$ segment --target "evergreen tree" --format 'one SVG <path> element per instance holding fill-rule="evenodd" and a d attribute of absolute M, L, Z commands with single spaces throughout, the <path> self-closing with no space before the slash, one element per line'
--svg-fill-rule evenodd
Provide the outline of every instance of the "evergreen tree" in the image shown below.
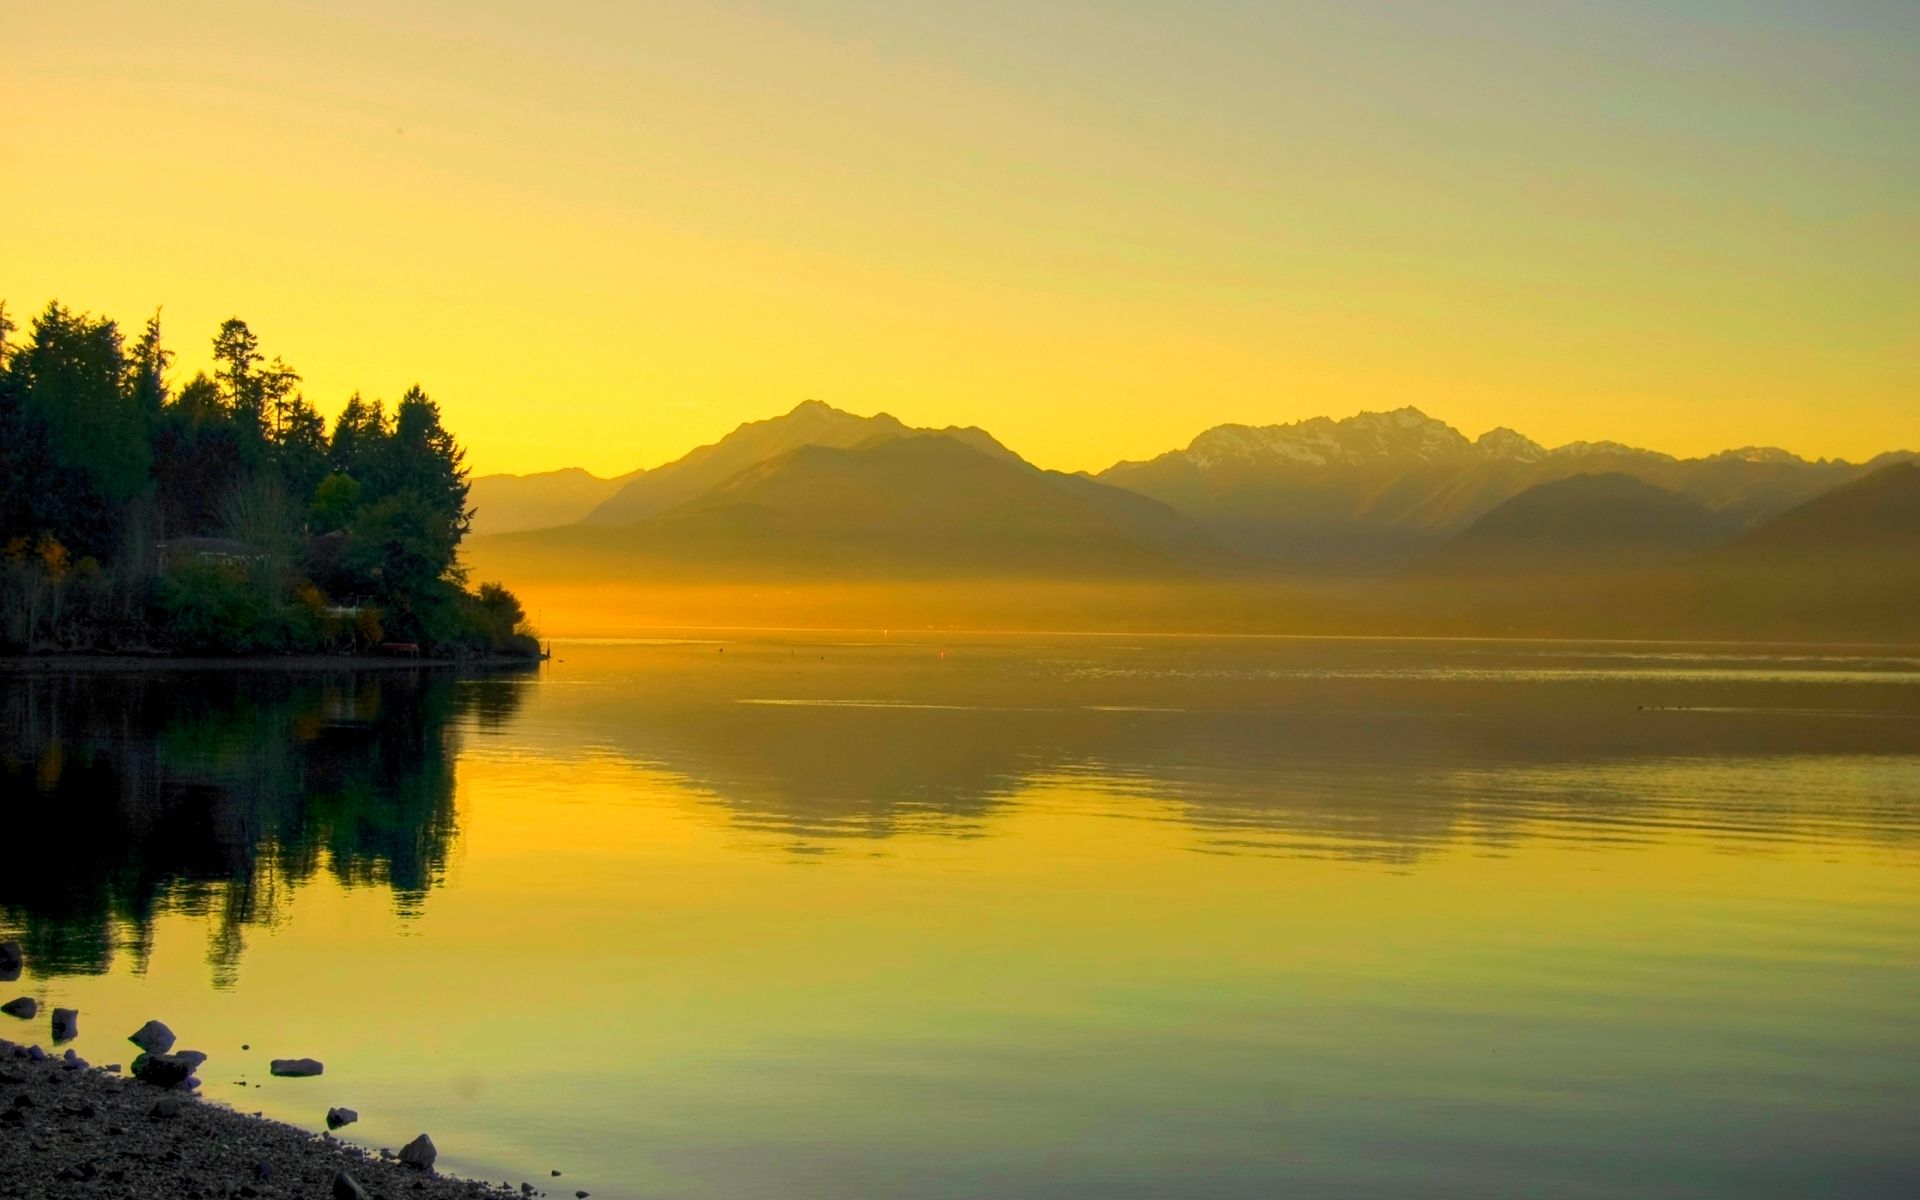
<path fill-rule="evenodd" d="M 160 315 L 158 309 L 147 322 L 141 335 L 127 354 L 127 377 L 125 385 L 129 400 L 150 425 L 157 419 L 167 401 L 168 391 L 165 375 L 174 355 L 162 346 Z"/>
<path fill-rule="evenodd" d="M 71 312 L 54 301 L 34 322 L 29 341 L 8 355 L 7 369 L 19 408 L 17 432 L 27 440 L 29 453 L 44 454 L 31 504 L 38 529 L 88 553 L 104 553 L 113 543 L 116 511 L 148 487 L 151 459 L 149 421 L 121 389 L 127 369 L 119 330 L 113 321 Z"/>

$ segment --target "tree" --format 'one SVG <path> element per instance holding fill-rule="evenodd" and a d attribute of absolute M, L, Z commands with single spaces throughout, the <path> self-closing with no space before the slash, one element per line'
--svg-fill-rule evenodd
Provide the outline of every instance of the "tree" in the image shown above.
<path fill-rule="evenodd" d="M 169 398 L 165 375 L 174 355 L 162 346 L 160 314 L 157 310 L 148 320 L 141 335 L 127 354 L 125 387 L 129 400 L 150 425 L 159 415 Z"/>
<path fill-rule="evenodd" d="M 212 534 L 219 528 L 221 502 L 248 470 L 245 449 L 215 382 L 202 372 L 182 387 L 170 403 L 163 408 L 154 433 L 154 471 L 161 525 L 166 537 Z"/>
<path fill-rule="evenodd" d="M 220 384 L 230 407 L 252 406 L 257 410 L 260 392 L 256 368 L 263 359 L 257 338 L 243 320 L 235 316 L 223 322 L 214 338 L 213 351 L 216 364 L 215 378 Z"/>
<path fill-rule="evenodd" d="M 301 377 L 292 367 L 277 356 L 257 374 L 263 415 L 269 435 L 274 442 L 280 442 L 284 437 L 292 407 L 304 401 L 295 389 Z"/>
<path fill-rule="evenodd" d="M 328 471 L 328 448 L 324 420 L 303 395 L 296 393 L 285 406 L 278 442 L 277 453 L 281 476 L 290 495 L 308 498 Z"/>
<path fill-rule="evenodd" d="M 336 471 L 324 477 L 314 489 L 310 512 L 317 530 L 324 532 L 345 530 L 359 505 L 360 486 L 351 476 Z"/>
<path fill-rule="evenodd" d="M 392 441 L 392 477 L 388 482 L 393 492 L 416 495 L 426 502 L 438 521 L 445 522 L 455 543 L 469 530 L 472 514 L 465 508 L 469 487 L 463 451 L 442 424 L 438 407 L 416 384 L 403 395 L 395 411 Z"/>
<path fill-rule="evenodd" d="M 329 462 L 334 471 L 354 476 L 358 480 L 370 483 L 380 476 L 390 429 L 381 401 L 365 402 L 357 391 L 350 398 L 336 420 L 329 446 Z"/>
<path fill-rule="evenodd" d="M 55 301 L 35 320 L 29 342 L 8 354 L 7 372 L 17 408 L 15 433 L 27 442 L 28 461 L 20 465 L 31 479 L 27 519 L 87 553 L 103 553 L 112 544 L 115 510 L 146 489 L 150 475 L 149 420 L 122 392 L 127 367 L 120 334 L 114 322 L 68 311 Z"/>

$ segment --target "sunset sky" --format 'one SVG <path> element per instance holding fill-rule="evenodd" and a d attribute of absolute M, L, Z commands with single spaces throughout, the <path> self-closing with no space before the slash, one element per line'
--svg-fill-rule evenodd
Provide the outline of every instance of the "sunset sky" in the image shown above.
<path fill-rule="evenodd" d="M 217 321 L 237 313 L 305 375 L 307 394 L 329 414 L 355 389 L 392 398 L 417 379 L 441 402 L 478 472 L 649 466 L 807 397 L 921 424 L 979 424 L 1042 465 L 1093 469 L 1181 445 L 1202 428 L 1415 404 L 1473 434 L 1504 423 L 1547 442 L 1606 437 L 1688 454 L 1755 442 L 1850 458 L 1920 442 L 1920 7 L 1907 3 L 1259 3 L 1193 2 L 421 3 L 32 5 L 0 0 L 0 294 L 21 319 L 53 298 L 135 324 L 160 304 L 184 376 L 203 364 Z"/>

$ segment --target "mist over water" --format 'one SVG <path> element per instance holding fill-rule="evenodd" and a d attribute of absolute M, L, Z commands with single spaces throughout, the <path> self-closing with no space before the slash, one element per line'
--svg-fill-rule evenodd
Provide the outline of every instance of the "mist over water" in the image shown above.
<path fill-rule="evenodd" d="M 156 1016 L 213 1057 L 202 1075 L 211 1098 L 315 1128 L 333 1103 L 364 1114 L 346 1133 L 388 1147 L 430 1130 L 447 1169 L 602 1197 L 1321 1196 L 1883 1196 L 1920 1187 L 1920 659 L 1894 652 L 1626 644 L 689 633 L 682 637 L 563 643 L 539 674 L 464 679 L 437 672 L 0 675 L 0 827 L 12 849 L 0 878 L 0 931 L 28 948 L 20 992 L 82 1010 L 80 1052 L 95 1062 L 130 1060 L 123 1035 Z M 321 1080 L 270 1080 L 267 1057 L 321 1057 Z M 8 1018 L 5 1037 L 44 1038 Z"/>

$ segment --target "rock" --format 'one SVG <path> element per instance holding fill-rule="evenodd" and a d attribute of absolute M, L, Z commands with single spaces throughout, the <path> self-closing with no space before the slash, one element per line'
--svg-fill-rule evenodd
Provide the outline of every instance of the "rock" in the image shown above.
<path fill-rule="evenodd" d="M 549 1172 L 551 1176 L 556 1178 L 561 1176 L 562 1172 L 558 1169 L 553 1169 Z"/>
<path fill-rule="evenodd" d="M 264 1182 L 271 1178 L 273 1172 L 270 1164 L 265 1161 L 257 1161 L 254 1168 L 255 1181 Z"/>
<path fill-rule="evenodd" d="M 29 1061 L 40 1062 L 46 1061 L 47 1056 L 42 1048 L 36 1044 L 26 1048 L 25 1056 Z"/>
<path fill-rule="evenodd" d="M 23 968 L 24 958 L 20 944 L 16 941 L 9 940 L 0 943 L 0 982 L 10 982 L 19 978 Z"/>
<path fill-rule="evenodd" d="M 87 1069 L 90 1064 L 78 1055 L 73 1049 L 69 1048 L 63 1055 L 63 1069 L 74 1071 Z"/>
<path fill-rule="evenodd" d="M 360 1184 L 351 1176 L 344 1172 L 337 1172 L 332 1183 L 332 1200 L 368 1200 L 368 1194 Z"/>
<path fill-rule="evenodd" d="M 172 1050 L 176 1040 L 174 1033 L 163 1023 L 157 1020 L 149 1020 L 137 1031 L 126 1039 L 150 1054 L 164 1054 Z"/>
<path fill-rule="evenodd" d="M 437 1156 L 436 1148 L 428 1135 L 423 1132 L 400 1150 L 398 1157 L 402 1164 L 430 1171 Z"/>
<path fill-rule="evenodd" d="M 326 1113 L 326 1123 L 330 1131 L 358 1121 L 358 1115 L 356 1111 L 345 1107 L 331 1107 Z"/>
<path fill-rule="evenodd" d="M 165 1095 L 156 1101 L 149 1111 L 150 1117 L 157 1119 L 170 1119 L 178 1117 L 182 1110 L 183 1102 L 175 1095 Z"/>
<path fill-rule="evenodd" d="M 0 1012 L 21 1019 L 31 1019 L 37 1014 L 38 1008 L 37 1001 L 30 997 L 22 996 L 8 1002 L 0 1006 Z"/>
<path fill-rule="evenodd" d="M 575 1193 L 576 1200 L 586 1200 L 589 1195 L 588 1191 L 580 1190 Z"/>
<path fill-rule="evenodd" d="M 67 1008 L 55 1008 L 52 1014 L 51 1025 L 52 1039 L 57 1043 L 75 1038 L 78 1033 L 78 1010 Z"/>
<path fill-rule="evenodd" d="M 200 1064 L 190 1056 L 181 1054 L 143 1054 L 133 1062 L 132 1076 L 155 1087 L 170 1088 L 185 1084 Z"/>
<path fill-rule="evenodd" d="M 275 1059 L 270 1062 L 271 1075 L 286 1077 L 310 1077 L 322 1075 L 324 1067 L 320 1061 L 310 1058 Z"/>

